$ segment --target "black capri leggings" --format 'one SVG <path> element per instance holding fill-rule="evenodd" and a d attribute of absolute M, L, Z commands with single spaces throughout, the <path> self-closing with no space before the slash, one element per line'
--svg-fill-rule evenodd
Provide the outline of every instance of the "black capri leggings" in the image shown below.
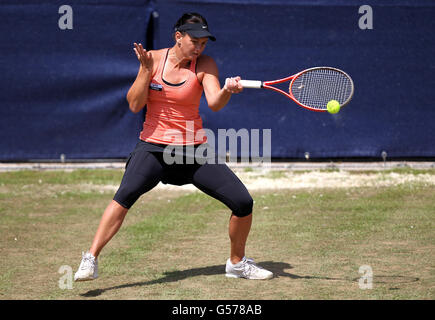
<path fill-rule="evenodd" d="M 182 185 L 191 183 L 203 192 L 220 201 L 232 210 L 233 214 L 239 217 L 243 217 L 252 213 L 253 205 L 253 199 L 244 185 L 234 173 L 230 170 L 226 164 L 213 163 L 197 164 L 175 164 L 169 165 L 164 162 L 162 152 L 151 152 L 147 150 L 145 143 L 139 142 L 127 161 L 126 165 L 126 169 L 119 188 L 114 197 L 114 200 L 124 207 L 130 209 L 140 196 L 155 187 L 160 181 L 167 184 Z"/>

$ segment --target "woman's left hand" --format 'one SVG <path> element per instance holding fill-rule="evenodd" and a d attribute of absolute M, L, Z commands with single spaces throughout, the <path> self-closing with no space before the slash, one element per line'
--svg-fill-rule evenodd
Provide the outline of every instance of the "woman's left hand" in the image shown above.
<path fill-rule="evenodd" d="M 227 91 L 231 93 L 238 93 L 242 91 L 243 90 L 243 86 L 240 84 L 240 80 L 241 80 L 240 76 L 238 76 L 236 77 L 226 78 L 224 88 Z"/>

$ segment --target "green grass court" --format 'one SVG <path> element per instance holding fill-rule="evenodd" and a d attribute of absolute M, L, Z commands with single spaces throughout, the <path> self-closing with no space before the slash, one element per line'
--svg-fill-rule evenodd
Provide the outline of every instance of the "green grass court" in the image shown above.
<path fill-rule="evenodd" d="M 229 254 L 228 223 L 230 212 L 224 205 L 202 193 L 172 189 L 155 189 L 141 197 L 129 212 L 119 232 L 103 250 L 99 259 L 99 279 L 89 282 L 72 283 L 72 288 L 61 289 L 58 282 L 68 273 L 58 273 L 63 265 L 75 272 L 81 260 L 81 252 L 89 248 L 104 209 L 113 196 L 124 170 L 31 171 L 0 172 L 0 299 L 248 299 L 294 300 L 298 299 L 435 299 L 434 249 L 435 195 L 435 170 L 395 170 L 394 175 L 425 176 L 425 181 L 417 179 L 400 183 L 343 187 L 324 186 L 286 189 L 250 190 L 255 201 L 253 225 L 247 245 L 247 255 L 255 259 L 258 264 L 274 272 L 276 277 L 268 281 L 250 281 L 242 279 L 229 279 L 224 276 L 225 262 Z M 372 276 L 372 289 L 360 289 L 360 266 L 371 266 Z M 349 182 L 378 174 L 373 172 L 348 173 Z M 288 176 L 285 171 L 261 175 L 271 181 Z M 290 179 L 297 180 L 305 173 L 294 172 Z M 385 172 L 378 181 L 390 178 Z M 337 172 L 324 172 L 325 177 Z M 245 170 L 242 175 L 254 170 Z"/>

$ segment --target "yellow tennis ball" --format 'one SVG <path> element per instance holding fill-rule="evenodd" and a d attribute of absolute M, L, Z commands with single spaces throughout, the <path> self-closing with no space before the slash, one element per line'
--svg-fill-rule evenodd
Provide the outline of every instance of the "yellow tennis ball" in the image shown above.
<path fill-rule="evenodd" d="M 327 111 L 332 114 L 338 113 L 340 110 L 340 105 L 338 101 L 336 100 L 330 100 L 327 104 Z"/>

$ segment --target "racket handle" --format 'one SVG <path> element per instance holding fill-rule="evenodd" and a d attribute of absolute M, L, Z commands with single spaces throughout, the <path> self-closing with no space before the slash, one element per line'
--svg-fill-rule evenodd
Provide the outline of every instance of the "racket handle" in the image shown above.
<path fill-rule="evenodd" d="M 248 88 L 261 89 L 262 87 L 262 81 L 254 80 L 240 80 L 240 82 L 239 82 L 244 88 Z"/>

